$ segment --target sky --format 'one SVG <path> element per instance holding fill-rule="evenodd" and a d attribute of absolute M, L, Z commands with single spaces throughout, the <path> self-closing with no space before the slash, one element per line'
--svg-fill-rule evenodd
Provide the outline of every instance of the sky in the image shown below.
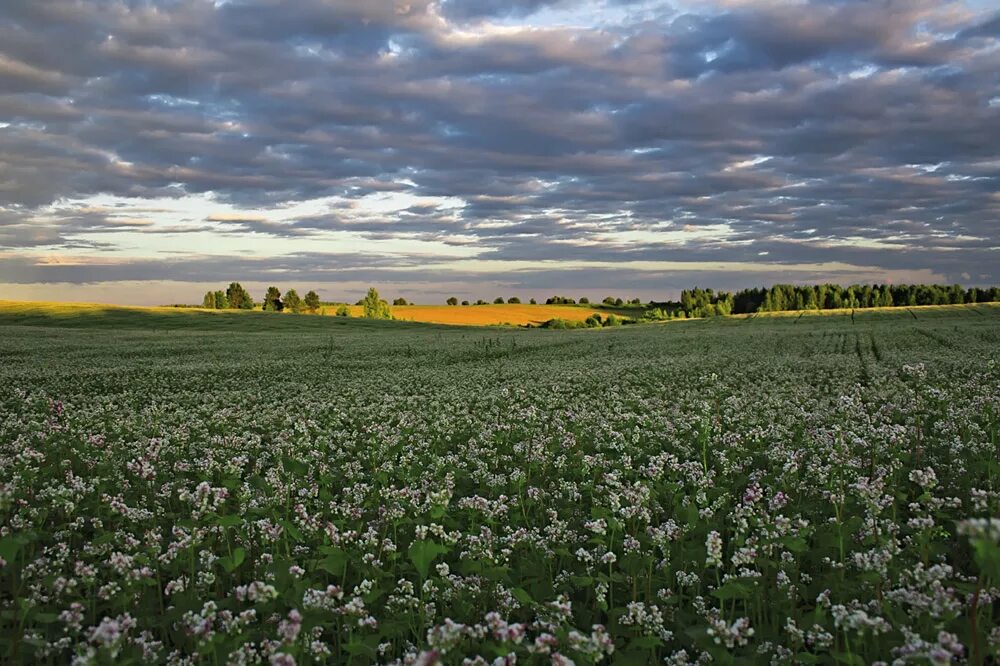
<path fill-rule="evenodd" d="M 149 304 L 200 302 L 204 292 L 238 279 L 259 299 L 266 287 L 316 289 L 325 300 L 356 300 L 372 285 L 386 295 L 429 304 L 457 298 L 584 296 L 665 300 L 692 286 L 732 289 L 783 282 L 927 282 L 1000 285 L 1000 0 L 295 0 L 3 0 L 0 4 L 0 298 Z"/>

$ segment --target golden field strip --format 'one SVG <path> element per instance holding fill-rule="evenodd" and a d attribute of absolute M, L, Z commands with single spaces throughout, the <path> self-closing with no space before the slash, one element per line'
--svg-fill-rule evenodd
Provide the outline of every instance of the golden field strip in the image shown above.
<path fill-rule="evenodd" d="M 293 328 L 307 324 L 295 318 L 302 317 L 316 321 L 320 317 L 334 318 L 338 305 L 323 305 L 319 315 L 297 315 L 235 310 L 214 310 L 195 307 L 155 306 L 134 306 L 88 303 L 0 300 L 0 325 L 21 324 L 87 326 L 96 323 L 108 327 L 116 322 L 134 324 L 142 322 L 152 328 L 182 328 L 194 319 L 227 327 L 239 325 L 243 317 L 251 317 L 268 327 Z M 581 321 L 598 312 L 603 318 L 612 313 L 625 318 L 640 318 L 643 310 L 639 308 L 605 308 L 575 305 L 488 304 L 475 306 L 419 305 L 394 306 L 390 308 L 397 321 L 454 326 L 537 325 L 554 318 Z M 965 316 L 974 317 L 1000 307 L 997 303 L 981 303 L 973 305 L 945 305 L 860 309 L 853 312 L 862 317 L 900 316 L 918 319 L 935 318 L 960 309 Z M 732 315 L 718 319 L 743 320 L 762 318 L 851 317 L 851 309 L 816 311 L 790 311 Z M 351 320 L 362 318 L 362 306 L 351 305 Z M 654 323 L 666 324 L 690 320 L 676 319 Z"/>
<path fill-rule="evenodd" d="M 514 326 L 537 325 L 554 318 L 580 322 L 597 312 L 603 317 L 612 313 L 624 317 L 641 315 L 641 308 L 603 308 L 573 305 L 489 304 L 468 306 L 424 305 L 390 306 L 395 320 L 421 323 L 466 326 L 510 325 Z M 260 311 L 214 310 L 195 307 L 155 306 L 132 306 L 90 303 L 7 301 L 0 300 L 0 313 L 6 317 L 34 317 L 60 319 L 71 319 L 89 315 L 115 313 L 126 314 L 130 312 L 152 314 L 168 318 L 195 313 L 202 315 L 257 315 L 271 317 L 294 316 L 286 313 L 264 313 Z M 320 315 L 334 317 L 339 306 L 328 304 L 321 307 Z M 363 314 L 363 306 L 351 305 L 349 309 L 352 318 L 360 318 Z"/>
<path fill-rule="evenodd" d="M 613 312 L 619 316 L 629 316 L 628 311 L 621 309 L 604 309 L 575 305 L 489 304 L 485 305 L 454 306 L 442 305 L 419 305 L 391 306 L 390 310 L 397 320 L 452 325 L 483 326 L 508 324 L 517 326 L 541 324 L 551 319 L 563 319 L 571 321 L 583 321 L 596 312 L 601 314 L 602 318 Z M 361 317 L 363 308 L 361 306 L 350 306 L 351 317 Z M 327 306 L 324 311 L 328 315 L 335 313 L 336 308 Z M 637 308 L 633 311 L 634 316 L 641 314 L 641 310 Z"/>

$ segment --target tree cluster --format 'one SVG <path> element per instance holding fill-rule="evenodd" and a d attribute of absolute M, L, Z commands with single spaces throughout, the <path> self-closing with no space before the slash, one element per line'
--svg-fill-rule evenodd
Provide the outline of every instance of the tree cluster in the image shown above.
<path fill-rule="evenodd" d="M 620 326 L 628 321 L 618 317 L 613 313 L 602 319 L 601 314 L 595 313 L 582 321 L 576 321 L 559 318 L 550 319 L 541 324 L 541 328 L 557 329 L 598 328 L 607 327 L 615 327 Z"/>
<path fill-rule="evenodd" d="M 765 288 L 752 288 L 730 293 L 697 288 L 682 291 L 680 309 L 684 316 L 692 317 L 763 312 L 837 309 L 844 308 L 860 309 L 864 308 L 959 304 L 1000 301 L 1000 288 L 965 288 L 958 284 L 950 285 L 921 284 L 915 285 L 851 285 L 846 287 L 830 283 L 815 285 L 780 284 Z"/>
<path fill-rule="evenodd" d="M 311 289 L 304 298 L 300 297 L 295 289 L 289 289 L 283 297 L 277 287 L 271 287 L 267 288 L 261 308 L 266 311 L 282 311 L 286 310 L 296 313 L 307 312 L 314 313 L 320 308 L 320 299 L 317 293 Z M 246 289 L 238 282 L 232 282 L 225 291 L 220 290 L 207 292 L 203 299 L 202 307 L 208 309 L 229 309 L 250 310 L 256 307 L 255 302 Z"/>

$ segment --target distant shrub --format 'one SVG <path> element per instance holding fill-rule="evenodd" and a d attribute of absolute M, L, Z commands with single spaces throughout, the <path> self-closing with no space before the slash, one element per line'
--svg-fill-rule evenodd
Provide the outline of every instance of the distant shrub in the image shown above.
<path fill-rule="evenodd" d="M 579 300 L 580 305 L 581 304 L 590 304 L 589 298 L 585 297 L 581 297 Z"/>
<path fill-rule="evenodd" d="M 509 297 L 507 301 L 508 304 L 520 304 L 521 300 L 517 297 Z"/>
<path fill-rule="evenodd" d="M 502 304 L 505 302 L 503 298 L 504 297 L 498 297 L 494 299 L 493 303 L 496 304 Z"/>
<path fill-rule="evenodd" d="M 345 304 L 340 304 L 335 312 L 335 316 L 340 317 L 349 317 L 351 316 L 349 307 Z"/>
<path fill-rule="evenodd" d="M 458 299 L 455 297 L 450 297 L 446 300 L 446 304 L 449 305 L 453 306 L 458 305 Z"/>
<path fill-rule="evenodd" d="M 673 315 L 671 311 L 660 308 L 652 308 L 643 312 L 642 319 L 646 321 L 663 321 L 672 319 Z"/>
<path fill-rule="evenodd" d="M 470 302 L 467 300 L 463 300 L 461 303 L 461 305 L 466 306 L 470 305 Z"/>
<path fill-rule="evenodd" d="M 394 298 L 393 305 L 396 306 L 404 306 L 409 305 L 409 304 L 405 298 L 400 297 L 395 299 Z"/>
<path fill-rule="evenodd" d="M 603 326 L 608 327 L 612 327 L 621 326 L 623 322 L 621 318 L 612 313 L 608 315 L 607 319 L 604 321 Z"/>
<path fill-rule="evenodd" d="M 391 319 L 392 317 L 388 304 L 385 300 L 381 299 L 377 290 L 373 287 L 371 287 L 362 302 L 364 315 L 365 318 L 374 319 Z"/>

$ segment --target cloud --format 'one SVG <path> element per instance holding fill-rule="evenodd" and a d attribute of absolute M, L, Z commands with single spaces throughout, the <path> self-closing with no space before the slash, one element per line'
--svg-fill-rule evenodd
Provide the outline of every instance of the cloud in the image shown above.
<path fill-rule="evenodd" d="M 122 263 L 33 273 L 62 280 L 176 279 L 169 271 L 128 272 L 151 256 L 154 265 L 177 266 L 176 256 L 200 256 L 207 242 L 232 264 L 213 259 L 218 270 L 266 266 L 270 274 L 299 274 L 294 262 L 342 242 L 373 272 L 408 268 L 404 244 L 420 244 L 419 259 L 434 267 L 458 248 L 483 261 L 538 262 L 677 260 L 767 262 L 779 276 L 788 264 L 830 265 L 831 261 L 883 271 L 930 271 L 948 280 L 995 275 L 1000 261 L 1000 168 L 996 130 L 1000 117 L 1000 35 L 997 15 L 956 0 L 661 3 L 594 0 L 585 5 L 554 0 L 431 2 L 427 0 L 303 0 L 292 7 L 276 0 L 105 2 L 96 0 L 10 1 L 0 6 L 0 247 L 34 267 L 38 253 L 67 256 L 98 250 Z M 80 210 L 96 198 L 118 203 L 111 212 Z M 601 271 L 609 283 L 631 284 L 624 271 Z M 158 211 L 142 211 L 144 201 L 176 202 Z"/>

